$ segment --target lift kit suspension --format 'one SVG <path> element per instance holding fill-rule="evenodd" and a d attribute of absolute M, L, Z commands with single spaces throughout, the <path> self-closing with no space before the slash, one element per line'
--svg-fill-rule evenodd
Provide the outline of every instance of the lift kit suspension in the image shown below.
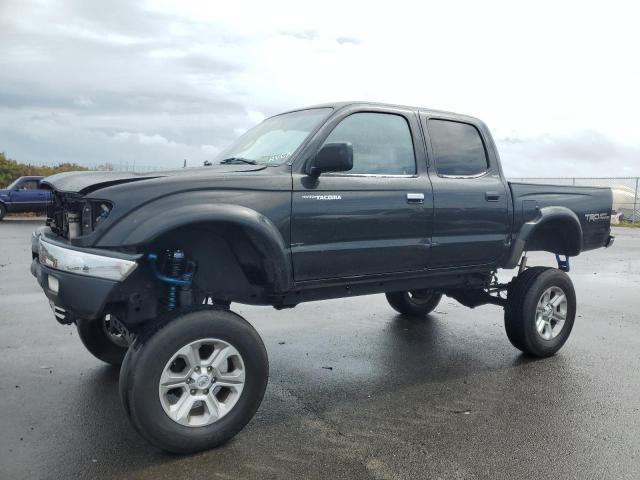
<path fill-rule="evenodd" d="M 159 269 L 157 264 L 158 260 L 158 255 L 154 253 L 148 253 L 147 258 L 150 262 L 151 270 L 155 277 L 168 285 L 167 298 L 167 308 L 169 311 L 174 310 L 179 306 L 187 306 L 193 304 L 192 282 L 196 267 L 196 263 L 187 259 L 183 250 L 167 250 L 165 255 L 163 268 Z"/>

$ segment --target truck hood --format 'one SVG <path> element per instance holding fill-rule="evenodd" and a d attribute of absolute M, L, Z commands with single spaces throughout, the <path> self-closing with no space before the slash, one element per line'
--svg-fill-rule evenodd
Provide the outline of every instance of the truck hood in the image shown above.
<path fill-rule="evenodd" d="M 120 184 L 167 177 L 184 177 L 223 174 L 257 171 L 265 169 L 265 165 L 232 165 L 216 165 L 198 168 L 188 168 L 177 170 L 151 172 L 147 173 L 98 171 L 80 172 L 68 172 L 60 173 L 44 178 L 41 183 L 48 186 L 57 191 L 68 193 L 76 193 L 85 194 L 98 189 Z"/>

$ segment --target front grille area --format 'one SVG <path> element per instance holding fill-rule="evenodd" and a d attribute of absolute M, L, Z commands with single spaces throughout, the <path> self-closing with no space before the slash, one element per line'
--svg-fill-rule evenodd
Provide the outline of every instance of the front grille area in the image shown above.
<path fill-rule="evenodd" d="M 47 210 L 47 224 L 57 236 L 67 239 L 72 239 L 92 233 L 100 222 L 104 221 L 108 216 L 111 210 L 112 206 L 109 202 L 97 200 L 89 200 L 77 195 L 53 192 L 53 198 L 51 203 Z"/>

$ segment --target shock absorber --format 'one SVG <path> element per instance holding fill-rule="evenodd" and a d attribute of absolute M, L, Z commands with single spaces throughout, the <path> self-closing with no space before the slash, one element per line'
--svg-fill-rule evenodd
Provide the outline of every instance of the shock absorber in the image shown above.
<path fill-rule="evenodd" d="M 186 261 L 184 252 L 180 250 L 172 251 L 168 251 L 168 267 L 171 277 L 176 278 L 180 278 L 185 271 Z M 168 310 L 174 310 L 178 304 L 178 286 L 175 284 L 169 284 L 168 289 Z"/>
<path fill-rule="evenodd" d="M 166 250 L 160 267 L 158 264 L 159 256 L 155 253 L 148 253 L 147 258 L 152 274 L 160 281 L 167 284 L 167 308 L 169 311 L 174 310 L 179 306 L 183 307 L 192 305 L 194 300 L 192 288 L 192 284 L 197 265 L 195 262 L 186 258 L 184 251 L 180 250 Z"/>

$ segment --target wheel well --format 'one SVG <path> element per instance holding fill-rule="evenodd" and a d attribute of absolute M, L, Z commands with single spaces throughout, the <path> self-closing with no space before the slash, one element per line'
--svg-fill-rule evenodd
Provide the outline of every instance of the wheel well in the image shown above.
<path fill-rule="evenodd" d="M 273 276 L 270 271 L 273 267 L 260 249 L 260 242 L 251 231 L 243 227 L 222 222 L 206 222 L 180 227 L 162 235 L 145 248 L 146 252 L 160 253 L 168 249 L 179 249 L 184 251 L 187 258 L 196 262 L 197 268 L 194 278 L 195 287 L 208 295 L 221 300 L 248 303 L 265 303 L 268 294 L 273 288 Z"/>
<path fill-rule="evenodd" d="M 558 254 L 572 256 L 578 255 L 582 248 L 582 235 L 579 224 L 571 219 L 555 218 L 546 221 L 537 226 L 527 239 L 525 250 L 532 251 L 546 251 Z"/>

